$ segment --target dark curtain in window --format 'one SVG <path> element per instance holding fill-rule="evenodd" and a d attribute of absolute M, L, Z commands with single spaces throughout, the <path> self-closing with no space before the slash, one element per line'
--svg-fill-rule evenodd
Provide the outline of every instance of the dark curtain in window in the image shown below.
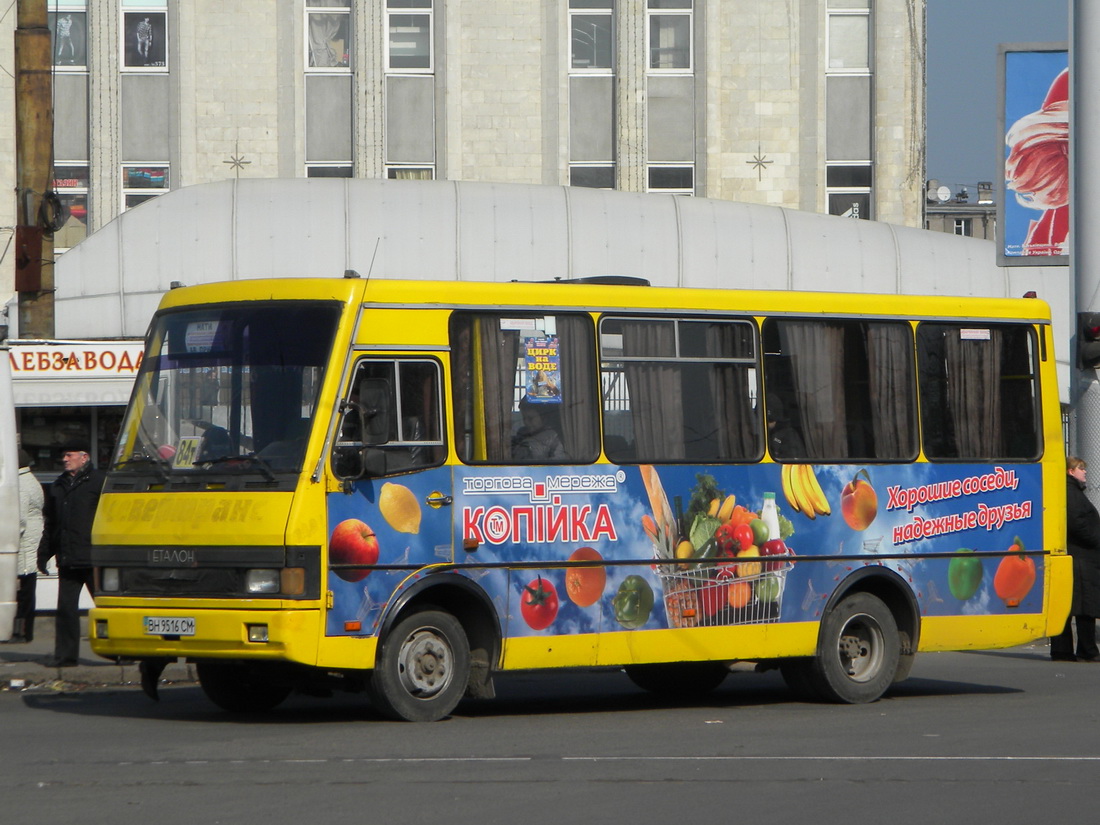
<path fill-rule="evenodd" d="M 999 413 L 1002 404 L 1000 360 L 1001 352 L 1001 330 L 990 328 L 988 339 L 982 338 L 964 340 L 958 330 L 952 330 L 945 338 L 945 351 L 947 378 L 947 402 L 953 420 L 958 455 L 969 457 L 992 457 L 1001 453 L 1002 431 Z"/>
<path fill-rule="evenodd" d="M 795 395 L 800 416 L 801 431 L 809 458 L 843 459 L 849 456 L 845 426 L 846 416 L 844 391 L 843 360 L 844 331 L 842 325 L 820 322 L 792 322 L 779 325 L 783 354 L 790 354 Z"/>
<path fill-rule="evenodd" d="M 915 399 L 913 369 L 913 344 L 910 325 L 869 323 L 866 334 L 872 425 L 874 440 L 874 458 L 908 459 L 916 454 Z"/>
<path fill-rule="evenodd" d="M 744 460 L 757 457 L 761 453 L 759 414 L 752 409 L 748 368 L 742 365 L 721 363 L 713 365 L 710 372 L 711 391 L 714 402 L 712 413 L 718 425 L 718 454 L 715 459 Z M 707 330 L 707 344 L 711 354 L 718 357 L 754 358 L 754 328 L 747 324 L 711 324 Z"/>
<path fill-rule="evenodd" d="M 586 316 L 558 316 L 556 323 L 559 339 L 562 400 L 560 407 L 563 446 L 568 457 L 573 461 L 586 462 L 593 461 L 599 451 L 597 426 L 598 418 L 596 403 L 596 356 L 591 320 Z"/>
<path fill-rule="evenodd" d="M 630 400 L 635 442 L 635 452 L 640 460 L 676 461 L 685 458 L 685 448 L 683 438 L 684 418 L 681 404 L 678 367 L 670 362 L 625 361 L 624 368 Z M 648 321 L 626 322 L 622 324 L 624 357 L 647 357 L 657 356 L 671 358 L 675 356 L 675 334 L 672 324 Z"/>
<path fill-rule="evenodd" d="M 481 317 L 476 322 L 474 346 L 474 363 L 481 365 L 481 381 L 484 428 L 484 456 L 474 456 L 490 463 L 508 462 L 511 458 L 512 412 L 515 401 L 516 378 L 521 339 L 517 331 L 501 329 L 499 316 Z"/>

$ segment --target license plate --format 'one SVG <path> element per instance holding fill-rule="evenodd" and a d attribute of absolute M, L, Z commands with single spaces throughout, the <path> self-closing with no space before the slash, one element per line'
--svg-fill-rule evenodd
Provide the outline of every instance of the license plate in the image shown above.
<path fill-rule="evenodd" d="M 195 636 L 195 619 L 191 617 L 144 617 L 145 634 L 153 635 Z"/>

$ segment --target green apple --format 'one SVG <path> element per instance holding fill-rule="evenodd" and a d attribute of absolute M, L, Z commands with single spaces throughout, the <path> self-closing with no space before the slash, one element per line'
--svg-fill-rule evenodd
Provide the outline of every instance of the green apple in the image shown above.
<path fill-rule="evenodd" d="M 754 591 L 756 598 L 759 602 L 766 603 L 774 602 L 778 601 L 781 591 L 781 584 L 779 578 L 774 575 L 765 575 L 756 582 L 754 587 Z"/>
<path fill-rule="evenodd" d="M 981 558 L 970 556 L 956 556 L 951 560 L 948 570 L 948 582 L 950 591 L 954 597 L 962 601 L 968 600 L 975 595 L 981 583 L 983 576 L 983 567 Z M 960 548 L 959 552 L 972 554 L 974 550 L 967 548 Z"/>

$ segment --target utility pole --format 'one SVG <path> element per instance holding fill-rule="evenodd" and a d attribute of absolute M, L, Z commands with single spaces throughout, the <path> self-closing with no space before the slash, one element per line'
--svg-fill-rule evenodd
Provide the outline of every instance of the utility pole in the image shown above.
<path fill-rule="evenodd" d="M 46 199 L 47 192 L 52 192 L 53 163 L 52 50 L 47 13 L 47 0 L 18 0 L 15 42 L 16 166 L 17 227 L 14 253 L 16 267 L 15 284 L 19 297 L 19 337 L 24 338 L 52 338 L 54 334 L 54 277 L 52 223 L 55 218 L 48 211 L 58 208 L 56 199 Z"/>

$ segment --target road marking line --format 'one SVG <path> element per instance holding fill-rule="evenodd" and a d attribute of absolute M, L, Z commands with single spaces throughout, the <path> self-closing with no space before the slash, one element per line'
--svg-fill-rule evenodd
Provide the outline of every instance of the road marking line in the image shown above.
<path fill-rule="evenodd" d="M 211 765 L 226 764 L 239 765 L 262 764 L 328 764 L 333 763 L 356 764 L 368 763 L 379 764 L 442 763 L 529 763 L 537 760 L 571 762 L 751 762 L 758 763 L 762 761 L 813 762 L 1014 762 L 1092 763 L 1100 762 L 1100 756 L 899 756 L 867 756 L 753 755 L 749 756 L 620 756 L 470 757 L 356 757 L 304 759 L 234 759 L 223 762 L 212 760 L 183 760 L 179 762 L 160 760 L 145 762 L 124 761 L 115 764 L 128 767 L 182 765 Z"/>

